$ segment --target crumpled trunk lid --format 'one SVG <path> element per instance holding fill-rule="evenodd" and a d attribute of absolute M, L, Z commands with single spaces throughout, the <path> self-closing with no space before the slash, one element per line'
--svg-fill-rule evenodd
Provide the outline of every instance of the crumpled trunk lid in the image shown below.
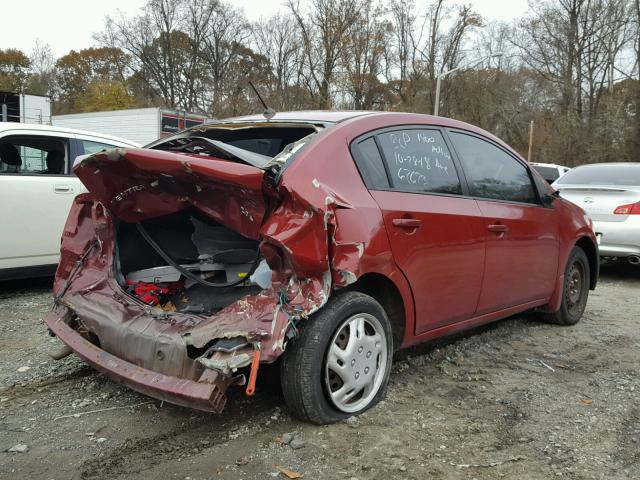
<path fill-rule="evenodd" d="M 316 212 L 304 201 L 286 190 L 265 185 L 265 172 L 257 167 L 213 157 L 146 149 L 113 149 L 79 159 L 73 169 L 90 192 L 76 199 L 63 234 L 60 263 L 53 292 L 101 337 L 107 350 L 146 368 L 172 375 L 183 375 L 192 369 L 192 362 L 168 364 L 169 353 L 161 363 L 149 351 L 122 341 L 129 334 L 154 337 L 151 346 L 164 339 L 171 349 L 190 347 L 201 350 L 214 339 L 242 337 L 252 344 L 262 343 L 261 362 L 272 362 L 283 352 L 286 334 L 295 319 L 305 318 L 326 303 L 332 282 L 328 254 L 328 224 L 333 216 L 320 210 Z M 114 276 L 113 262 L 117 255 L 114 238 L 114 218 L 131 223 L 173 214 L 192 206 L 220 224 L 248 238 L 260 241 L 260 251 L 272 270 L 272 285 L 258 294 L 244 297 L 210 316 L 163 311 L 140 303 L 123 291 Z M 75 267 L 95 239 L 97 244 L 78 271 Z M 132 358 L 132 352 L 139 352 L 143 358 Z M 320 206 L 329 209 L 332 204 Z"/>
<path fill-rule="evenodd" d="M 92 197 L 102 203 L 119 219 L 131 223 L 175 213 L 192 205 L 223 225 L 251 239 L 258 239 L 260 227 L 266 213 L 266 204 L 263 188 L 264 171 L 254 166 L 218 158 L 147 149 L 120 148 L 109 150 L 79 159 L 73 170 L 91 193 Z"/>

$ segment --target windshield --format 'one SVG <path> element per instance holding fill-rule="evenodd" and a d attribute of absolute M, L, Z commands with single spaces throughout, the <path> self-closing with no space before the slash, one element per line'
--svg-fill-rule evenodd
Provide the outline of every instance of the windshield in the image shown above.
<path fill-rule="evenodd" d="M 562 176 L 556 183 L 559 185 L 603 185 L 626 186 L 640 186 L 640 164 L 631 164 L 627 165 L 613 164 L 600 164 L 598 165 L 587 165 L 574 168 Z"/>

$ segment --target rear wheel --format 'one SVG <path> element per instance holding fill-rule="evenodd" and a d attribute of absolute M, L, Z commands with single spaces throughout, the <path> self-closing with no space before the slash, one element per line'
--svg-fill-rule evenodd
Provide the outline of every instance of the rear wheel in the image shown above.
<path fill-rule="evenodd" d="M 334 295 L 319 312 L 303 324 L 300 334 L 287 346 L 281 366 L 281 380 L 285 401 L 293 414 L 300 419 L 318 424 L 331 423 L 361 413 L 374 405 L 382 398 L 389 376 L 393 350 L 391 330 L 386 313 L 377 301 L 367 295 L 357 292 L 345 292 Z"/>
<path fill-rule="evenodd" d="M 589 263 L 586 254 L 580 247 L 575 246 L 570 255 L 566 266 L 561 305 L 559 310 L 553 313 L 544 315 L 543 320 L 561 325 L 575 325 L 580 319 L 585 309 L 588 297 L 590 281 L 590 276 Z"/>

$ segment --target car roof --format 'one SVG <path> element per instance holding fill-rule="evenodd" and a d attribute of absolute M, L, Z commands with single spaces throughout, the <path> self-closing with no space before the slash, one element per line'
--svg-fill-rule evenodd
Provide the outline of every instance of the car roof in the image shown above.
<path fill-rule="evenodd" d="M 55 126 L 39 124 L 34 124 L 11 122 L 0 122 L 0 133 L 15 130 L 23 134 L 36 134 L 39 132 L 46 132 L 57 133 L 65 135 L 74 135 L 92 137 L 113 141 L 134 147 L 139 147 L 140 145 L 135 142 L 119 137 L 111 135 L 103 134 L 96 132 L 87 131 Z"/>
<path fill-rule="evenodd" d="M 369 111 L 324 110 L 302 110 L 300 111 L 291 111 L 277 112 L 268 120 L 273 121 L 298 121 L 328 123 L 336 123 L 347 120 L 352 118 L 382 112 Z M 262 114 L 255 114 L 244 116 L 225 119 L 223 121 L 264 121 L 268 119 Z"/>
<path fill-rule="evenodd" d="M 489 139 L 518 156 L 522 161 L 527 162 L 520 154 L 495 135 L 471 124 L 445 117 L 417 113 L 403 112 L 344 110 L 303 110 L 295 111 L 276 112 L 270 119 L 262 114 L 258 114 L 214 120 L 201 125 L 193 126 L 178 133 L 183 133 L 208 127 L 213 128 L 227 124 L 255 123 L 259 124 L 296 122 L 297 123 L 320 124 L 328 128 L 335 128 L 339 124 L 349 124 L 353 122 L 378 123 L 381 118 L 389 121 L 389 127 L 416 125 L 422 125 L 457 129 L 477 134 Z M 151 143 L 147 147 L 154 145 L 163 139 Z M 382 128 L 379 124 L 377 128 Z"/>
<path fill-rule="evenodd" d="M 277 112 L 270 120 L 261 114 L 216 120 L 208 125 L 230 122 L 281 122 L 290 121 L 331 124 L 349 121 L 366 121 L 371 118 L 388 117 L 391 122 L 394 118 L 398 121 L 397 125 L 421 124 L 460 129 L 488 137 L 500 144 L 507 146 L 503 141 L 492 134 L 476 126 L 457 120 L 445 117 L 417 113 L 405 112 L 342 110 L 304 110 L 300 111 L 293 111 Z"/>

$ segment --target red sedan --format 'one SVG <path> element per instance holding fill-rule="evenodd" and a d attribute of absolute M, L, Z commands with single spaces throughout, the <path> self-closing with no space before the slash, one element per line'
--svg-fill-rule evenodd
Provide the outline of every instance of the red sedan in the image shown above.
<path fill-rule="evenodd" d="M 545 319 L 565 326 L 578 323 L 598 276 L 598 249 L 590 220 L 580 208 L 559 197 L 519 155 L 493 135 L 463 122 L 417 114 L 369 112 L 293 112 L 226 120 L 192 128 L 141 149 L 112 149 L 77 159 L 74 171 L 90 192 L 76 197 L 63 234 L 60 263 L 54 284 L 55 309 L 44 319 L 52 332 L 83 359 L 107 375 L 153 397 L 194 408 L 219 412 L 224 408 L 227 388 L 246 385 L 247 394 L 253 394 L 260 364 L 280 360 L 282 389 L 290 411 L 303 420 L 324 424 L 361 413 L 380 401 L 389 377 L 393 353 L 397 349 L 530 310 L 538 310 Z"/>

